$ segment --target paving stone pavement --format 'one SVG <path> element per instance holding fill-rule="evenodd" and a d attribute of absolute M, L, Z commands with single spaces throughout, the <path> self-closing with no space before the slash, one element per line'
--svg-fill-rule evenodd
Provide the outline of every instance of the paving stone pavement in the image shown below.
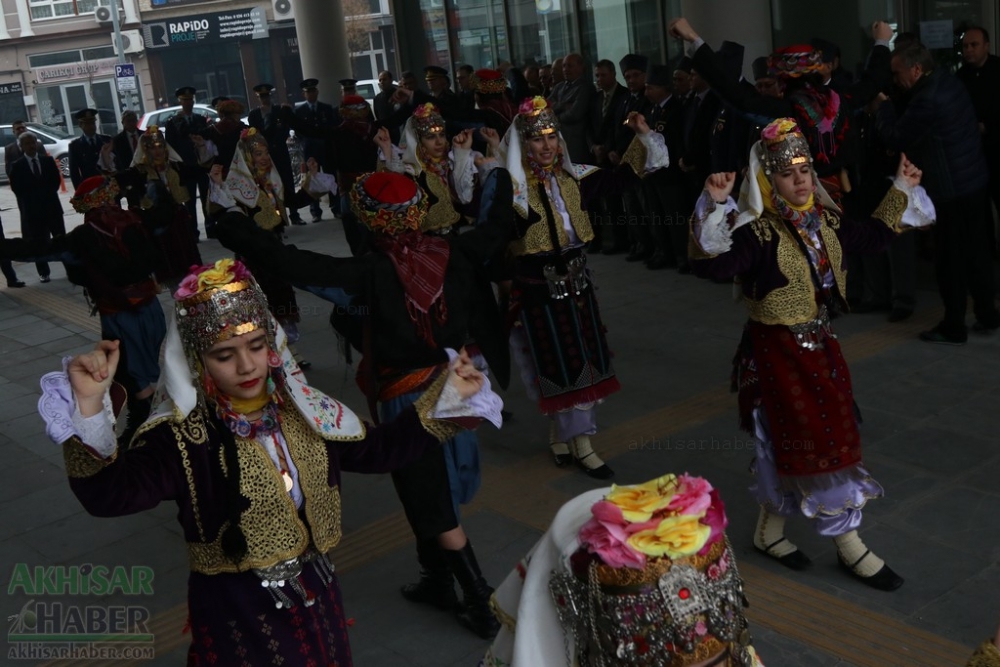
<path fill-rule="evenodd" d="M 863 534 L 868 544 L 908 580 L 903 588 L 891 595 L 865 589 L 836 570 L 832 543 L 813 534 L 807 524 L 789 522 L 789 536 L 817 561 L 811 572 L 791 573 L 749 549 L 757 509 L 747 493 L 750 442 L 737 428 L 735 397 L 727 393 L 730 362 L 745 316 L 730 299 L 730 288 L 668 271 L 652 272 L 622 260 L 621 256 L 590 258 L 623 390 L 600 407 L 597 446 L 616 470 L 618 483 L 636 483 L 669 471 L 706 475 L 721 491 L 730 515 L 729 535 L 750 583 L 792 581 L 824 600 L 835 600 L 873 619 L 858 637 L 878 636 L 881 621 L 937 636 L 954 648 L 954 659 L 932 664 L 961 666 L 974 645 L 993 633 L 1000 618 L 1000 451 L 996 443 L 1000 389 L 1000 336 L 971 337 L 966 347 L 933 347 L 915 340 L 916 330 L 934 324 L 940 309 L 933 289 L 922 289 L 915 320 L 891 326 L 880 315 L 854 315 L 835 322 L 850 364 L 862 413 L 866 459 L 887 494 L 867 507 Z M 59 265 L 53 265 L 53 283 L 38 285 L 32 266 L 16 265 L 28 288 L 0 291 L 0 448 L 6 464 L 0 471 L 0 571 L 6 591 L 16 563 L 34 566 L 98 564 L 152 566 L 154 594 L 138 601 L 117 597 L 81 600 L 89 604 L 141 603 L 159 620 L 155 665 L 182 664 L 187 637 L 181 633 L 187 572 L 185 550 L 170 504 L 129 518 L 101 519 L 86 516 L 67 487 L 60 450 L 48 441 L 36 409 L 39 375 L 59 367 L 61 356 L 89 349 L 97 335 L 96 319 L 89 320 L 80 290 L 67 283 Z M 360 667 L 473 666 L 487 644 L 461 629 L 447 614 L 425 610 L 404 602 L 397 588 L 417 575 L 414 551 L 388 476 L 345 475 L 343 491 L 345 546 L 333 552 L 341 572 L 355 663 Z M 480 430 L 485 483 L 478 499 L 466 511 L 464 524 L 489 580 L 496 585 L 535 542 L 561 502 L 596 485 L 581 473 L 552 468 L 545 443 L 547 428 L 515 378 L 503 397 L 515 417 L 500 432 L 487 426 Z M 884 665 L 861 652 L 852 654 L 823 638 L 803 639 L 796 623 L 762 617 L 753 621 L 757 647 L 768 667 Z M 309 380 L 363 414 L 366 408 L 327 324 L 329 304 L 300 292 L 303 311 L 301 352 L 314 363 Z M 289 242 L 329 254 L 348 254 L 339 222 L 291 228 Z M 8 236 L 17 229 L 7 188 L 0 189 L 0 210 Z M 14 616 L 29 598 L 18 591 L 3 598 L 1 612 Z M 205 260 L 224 256 L 217 242 L 200 244 Z"/>

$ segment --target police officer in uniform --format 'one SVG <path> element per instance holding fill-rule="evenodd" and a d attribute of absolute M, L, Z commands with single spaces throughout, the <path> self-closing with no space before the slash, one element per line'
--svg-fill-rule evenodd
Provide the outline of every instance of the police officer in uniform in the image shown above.
<path fill-rule="evenodd" d="M 75 118 L 83 134 L 70 142 L 68 150 L 70 176 L 73 184 L 76 188 L 84 179 L 101 174 L 101 170 L 99 166 L 101 147 L 112 140 L 110 136 L 96 133 L 98 113 L 96 110 L 87 108 L 75 113 Z"/>
<path fill-rule="evenodd" d="M 305 97 L 305 102 L 297 107 L 294 112 L 298 120 L 303 123 L 318 128 L 328 128 L 339 125 L 339 117 L 333 106 L 318 100 L 318 79 L 311 78 L 302 81 L 300 85 Z M 324 140 L 320 138 L 304 137 L 302 141 L 305 161 L 311 158 L 315 159 L 323 171 L 329 173 L 330 167 L 326 164 L 327 160 Z M 322 210 L 319 200 L 315 200 L 309 205 L 313 223 L 319 223 L 322 219 Z M 331 212 L 336 217 L 336 210 L 331 195 Z"/>
<path fill-rule="evenodd" d="M 194 236 L 197 240 L 200 236 L 197 219 L 197 196 L 200 191 L 202 206 L 208 201 L 209 183 L 207 171 L 193 167 L 199 167 L 198 152 L 191 138 L 192 135 L 204 136 L 209 126 L 207 118 L 193 111 L 196 89 L 191 86 L 182 86 L 174 92 L 183 109 L 167 122 L 165 137 L 167 144 L 175 150 L 185 164 L 193 168 L 182 172 L 182 182 L 191 196 L 185 205 L 191 218 Z"/>

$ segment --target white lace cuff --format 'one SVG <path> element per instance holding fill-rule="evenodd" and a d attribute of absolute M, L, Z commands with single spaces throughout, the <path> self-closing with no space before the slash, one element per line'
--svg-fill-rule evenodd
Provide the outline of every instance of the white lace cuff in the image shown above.
<path fill-rule="evenodd" d="M 903 178 L 895 178 L 892 185 L 904 193 L 907 197 L 907 209 L 902 213 L 901 225 L 913 228 L 919 228 L 931 225 L 936 221 L 936 210 L 925 190 L 920 184 L 912 188 Z"/>
<path fill-rule="evenodd" d="M 67 373 L 67 369 L 72 357 L 64 357 L 62 371 L 48 373 L 43 376 L 40 383 L 42 394 L 38 402 L 38 412 L 45 422 L 47 435 L 55 444 L 61 444 L 75 436 L 104 458 L 111 456 L 116 451 L 117 445 L 114 429 L 114 418 L 110 396 L 107 391 L 103 398 L 103 411 L 87 419 L 80 414 Z"/>
<path fill-rule="evenodd" d="M 197 157 L 199 164 L 205 164 L 213 160 L 219 155 L 218 147 L 210 140 L 206 140 L 202 146 L 196 146 L 197 153 Z"/>
<path fill-rule="evenodd" d="M 456 148 L 452 150 L 454 167 L 452 174 L 452 179 L 458 201 L 464 204 L 470 203 L 474 197 L 475 177 L 476 173 L 475 158 L 482 155 L 470 149 Z"/>
<path fill-rule="evenodd" d="M 225 188 L 210 180 L 210 186 L 209 201 L 227 210 L 239 210 L 236 200 L 232 196 Z"/>
<path fill-rule="evenodd" d="M 383 162 L 387 170 L 397 173 L 406 173 L 405 165 L 402 159 L 402 152 L 397 146 L 392 146 L 391 151 L 391 155 L 386 156 L 383 151 L 379 148 L 379 160 Z"/>
<path fill-rule="evenodd" d="M 670 162 L 668 149 L 665 143 L 663 135 L 657 132 L 651 131 L 643 135 L 636 134 L 646 150 L 646 162 L 644 166 L 644 172 L 650 172 L 669 167 Z"/>
<path fill-rule="evenodd" d="M 502 399 L 492 391 L 488 378 L 484 372 L 483 378 L 485 382 L 479 392 L 468 398 L 462 399 L 457 390 L 450 383 L 446 383 L 431 415 L 432 419 L 451 420 L 461 423 L 470 418 L 477 418 L 487 420 L 499 429 L 502 423 L 501 411 L 503 407 Z M 458 353 L 450 347 L 447 351 L 451 363 L 458 357 Z"/>
<path fill-rule="evenodd" d="M 707 191 L 703 191 L 696 204 L 692 222 L 692 232 L 696 240 L 706 254 L 713 255 L 719 255 L 729 251 L 732 246 L 732 230 L 727 222 L 728 214 L 737 212 L 737 207 L 732 197 L 728 197 L 725 205 L 719 204 L 713 200 Z"/>
<path fill-rule="evenodd" d="M 310 175 L 307 191 L 311 194 L 315 194 L 320 195 L 328 192 L 332 194 L 336 194 L 338 190 L 336 179 L 334 175 L 320 172 Z"/>

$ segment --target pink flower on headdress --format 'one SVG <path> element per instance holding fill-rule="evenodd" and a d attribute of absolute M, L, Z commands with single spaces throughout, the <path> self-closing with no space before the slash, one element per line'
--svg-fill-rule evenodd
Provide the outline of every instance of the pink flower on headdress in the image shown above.
<path fill-rule="evenodd" d="M 626 543 L 629 533 L 626 529 L 627 523 L 622 515 L 620 508 L 607 501 L 600 501 L 592 507 L 593 518 L 581 527 L 579 534 L 579 541 L 587 547 L 589 552 L 598 556 L 606 565 L 617 568 L 624 567 L 642 569 L 645 565 L 645 556 L 635 551 Z"/>
<path fill-rule="evenodd" d="M 526 98 L 521 104 L 518 110 L 519 114 L 528 114 L 533 113 L 548 106 L 547 100 L 544 97 L 538 96 L 531 98 Z"/>
<path fill-rule="evenodd" d="M 714 490 L 711 484 L 703 478 L 683 474 L 677 478 L 677 490 L 668 507 L 669 510 L 681 515 L 698 515 L 707 510 L 711 503 L 710 493 Z"/>
<path fill-rule="evenodd" d="M 703 548 L 699 551 L 698 555 L 705 555 L 715 543 L 723 537 L 728 521 L 725 512 L 724 504 L 716 489 L 712 489 L 710 493 L 710 505 L 701 520 L 702 524 L 709 526 L 711 533 Z M 725 570 L 724 565 L 721 571 L 724 575 Z"/>
<path fill-rule="evenodd" d="M 796 122 L 790 118 L 779 118 L 766 126 L 761 133 L 761 137 L 766 140 L 772 140 L 779 139 L 786 134 L 799 131 Z"/>
<path fill-rule="evenodd" d="M 246 140 L 256 135 L 258 131 L 256 127 L 251 127 L 241 131 L 240 136 L 240 140 Z"/>
<path fill-rule="evenodd" d="M 431 103 L 426 103 L 419 106 L 413 111 L 413 116 L 419 118 L 425 118 L 439 113 L 435 105 Z"/>
<path fill-rule="evenodd" d="M 175 299 L 182 300 L 200 292 L 234 282 L 244 281 L 250 277 L 250 273 L 242 262 L 230 259 L 222 259 L 213 264 L 194 266 L 180 283 L 174 294 Z"/>

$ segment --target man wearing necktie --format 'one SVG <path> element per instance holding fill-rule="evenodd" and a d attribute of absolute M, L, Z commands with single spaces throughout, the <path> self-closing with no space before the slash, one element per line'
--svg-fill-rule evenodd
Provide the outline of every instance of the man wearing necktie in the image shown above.
<path fill-rule="evenodd" d="M 129 110 L 124 112 L 121 117 L 122 131 L 114 136 L 112 140 L 113 163 L 115 171 L 120 172 L 130 168 L 141 133 L 138 129 L 138 118 L 136 112 Z M 140 191 L 136 188 L 127 187 L 121 194 L 127 198 L 130 206 L 138 207 L 141 199 L 145 193 Z"/>
<path fill-rule="evenodd" d="M 189 200 L 185 205 L 190 216 L 194 238 L 198 239 L 200 235 L 197 212 L 199 208 L 197 196 L 200 191 L 203 215 L 209 194 L 209 181 L 207 169 L 199 170 L 194 167 L 199 167 L 198 152 L 190 136 L 195 135 L 201 136 L 209 129 L 206 117 L 194 111 L 196 89 L 191 86 L 184 86 L 176 89 L 175 94 L 183 109 L 167 122 L 165 137 L 168 146 L 174 149 L 184 164 L 190 167 L 187 178 L 182 178 L 182 182 L 189 192 Z"/>
<path fill-rule="evenodd" d="M 11 167 L 10 185 L 16 196 L 20 216 L 22 237 L 27 240 L 45 241 L 65 233 L 62 205 L 58 195 L 60 184 L 60 174 L 53 157 L 39 153 L 37 137 L 28 131 L 17 138 L 22 155 Z M 45 262 L 35 262 L 41 282 L 46 283 L 50 281 L 49 265 Z"/>
<path fill-rule="evenodd" d="M 300 122 L 319 128 L 331 128 L 340 124 L 339 115 L 332 105 L 318 101 L 318 79 L 312 78 L 301 81 L 300 86 L 304 93 L 306 102 L 296 108 L 294 112 Z M 323 172 L 331 173 L 332 163 L 332 156 L 327 156 L 325 143 L 322 138 L 313 138 L 301 137 L 304 161 L 314 157 Z M 315 200 L 309 205 L 313 223 L 322 221 L 322 211 L 319 200 Z M 331 213 L 337 215 L 335 205 L 331 196 L 330 203 Z"/>
<path fill-rule="evenodd" d="M 105 143 L 111 141 L 111 137 L 97 133 L 97 111 L 93 109 L 83 109 L 75 114 L 75 118 L 83 134 L 70 142 L 68 151 L 70 177 L 75 188 L 86 178 L 102 174 L 99 164 L 101 148 Z"/>

